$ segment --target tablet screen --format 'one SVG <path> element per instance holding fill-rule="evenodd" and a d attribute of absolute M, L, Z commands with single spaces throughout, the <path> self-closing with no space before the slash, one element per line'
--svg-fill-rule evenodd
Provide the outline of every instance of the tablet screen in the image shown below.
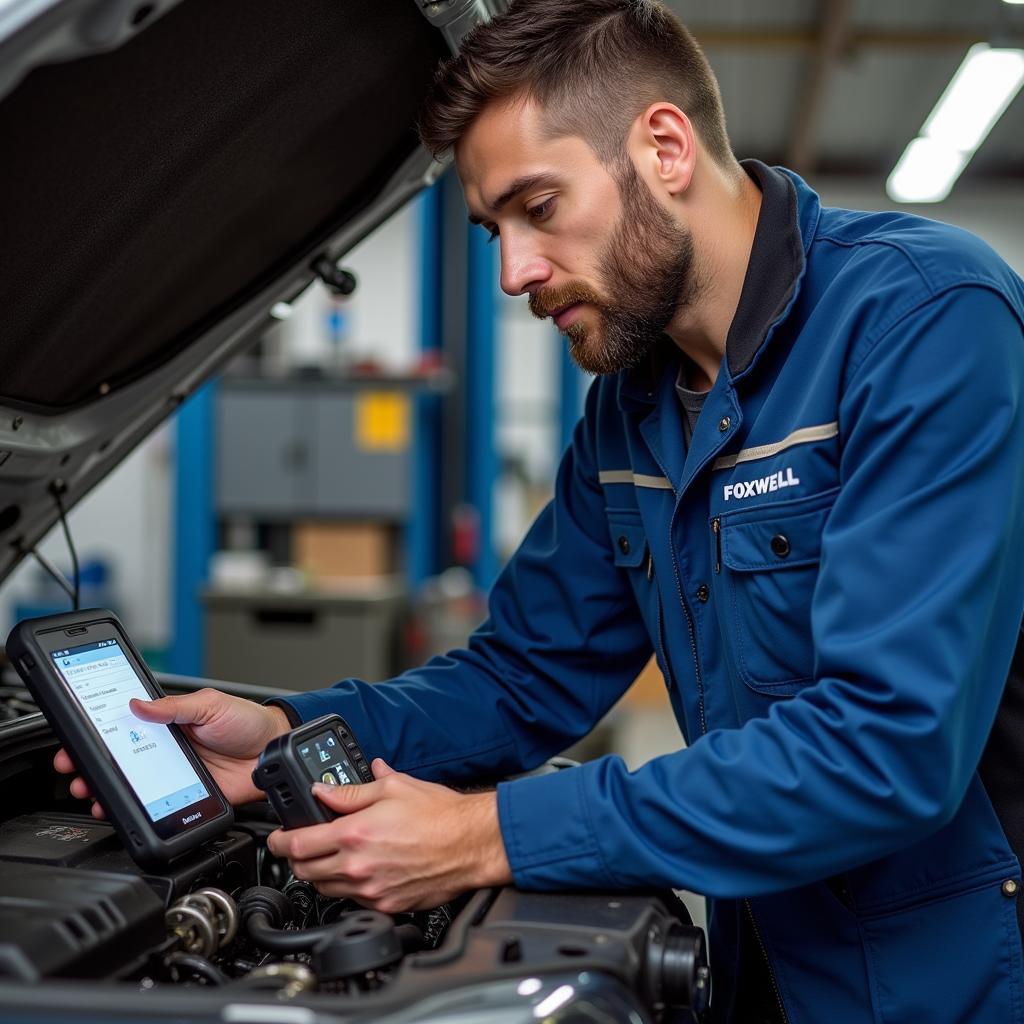
<path fill-rule="evenodd" d="M 166 726 L 140 721 L 129 710 L 129 700 L 133 697 L 146 701 L 153 700 L 115 638 L 50 652 L 54 664 L 102 738 L 110 753 L 126 777 L 151 820 L 155 822 L 208 797 L 209 793 L 186 756 Z"/>

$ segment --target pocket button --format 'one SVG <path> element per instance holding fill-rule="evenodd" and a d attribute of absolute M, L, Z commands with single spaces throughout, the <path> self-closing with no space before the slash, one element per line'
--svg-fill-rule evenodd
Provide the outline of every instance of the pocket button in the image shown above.
<path fill-rule="evenodd" d="M 702 584 L 697 588 L 696 595 L 698 600 L 702 603 L 706 603 L 709 599 L 710 592 L 709 588 L 706 584 Z"/>
<path fill-rule="evenodd" d="M 618 547 L 622 554 L 625 555 L 629 554 L 630 550 L 630 544 L 628 538 L 624 535 L 620 535 L 617 540 Z"/>
<path fill-rule="evenodd" d="M 1019 883 L 1013 879 L 1007 879 L 1002 883 L 1001 890 L 1003 895 L 1009 898 L 1015 897 L 1019 890 Z"/>
<path fill-rule="evenodd" d="M 784 558 L 788 556 L 791 550 L 790 543 L 784 535 L 779 534 L 772 538 L 770 544 L 772 552 L 779 558 Z"/>

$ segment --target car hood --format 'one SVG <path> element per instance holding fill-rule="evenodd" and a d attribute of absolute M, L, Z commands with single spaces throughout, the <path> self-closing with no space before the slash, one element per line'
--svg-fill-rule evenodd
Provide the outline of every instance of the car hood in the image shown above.
<path fill-rule="evenodd" d="M 56 521 L 55 488 L 70 508 L 199 386 L 267 327 L 273 305 L 293 298 L 311 283 L 318 260 L 335 261 L 443 170 L 419 146 L 414 129 L 416 113 L 440 58 L 450 53 L 473 24 L 506 7 L 504 0 L 132 0 L 0 0 L 0 139 L 4 139 L 0 195 L 0 311 L 0 581 Z"/>

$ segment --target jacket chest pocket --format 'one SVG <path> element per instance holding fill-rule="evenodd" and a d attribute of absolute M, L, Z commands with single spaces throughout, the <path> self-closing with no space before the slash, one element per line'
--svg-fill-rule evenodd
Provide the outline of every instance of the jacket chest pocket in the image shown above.
<path fill-rule="evenodd" d="M 728 513 L 713 523 L 719 604 L 722 624 L 738 675 L 749 688 L 770 695 L 790 695 L 808 684 L 814 677 L 814 653 L 810 618 L 812 599 L 818 576 L 822 532 L 838 488 L 797 500 Z"/>

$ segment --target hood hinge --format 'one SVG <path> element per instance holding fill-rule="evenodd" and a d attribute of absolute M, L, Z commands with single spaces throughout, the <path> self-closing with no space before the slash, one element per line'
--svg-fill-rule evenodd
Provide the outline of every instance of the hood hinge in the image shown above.
<path fill-rule="evenodd" d="M 476 25 L 488 21 L 496 15 L 504 12 L 509 7 L 509 0 L 414 0 L 415 4 L 427 20 L 442 33 L 453 54 L 459 53 L 462 40 Z"/>

